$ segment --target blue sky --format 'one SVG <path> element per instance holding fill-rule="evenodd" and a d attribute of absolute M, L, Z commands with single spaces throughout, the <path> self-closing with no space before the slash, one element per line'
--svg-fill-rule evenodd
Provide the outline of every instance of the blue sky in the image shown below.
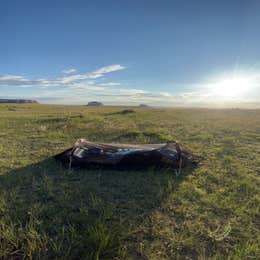
<path fill-rule="evenodd" d="M 126 104 L 133 105 L 141 103 L 172 106 L 176 105 L 199 106 L 232 104 L 241 105 L 259 102 L 260 94 L 259 86 L 260 78 L 260 1 L 248 0 L 211 1 L 137 0 L 128 1 L 112 0 L 99 1 L 63 0 L 27 1 L 12 0 L 0 2 L 0 97 L 32 98 L 49 103 L 84 104 L 89 101 L 95 100 L 102 101 L 106 104 Z"/>

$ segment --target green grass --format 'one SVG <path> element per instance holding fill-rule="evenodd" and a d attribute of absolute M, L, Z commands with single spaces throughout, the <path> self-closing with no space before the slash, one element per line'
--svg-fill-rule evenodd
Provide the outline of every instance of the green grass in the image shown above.
<path fill-rule="evenodd" d="M 53 106 L 34 104 L 5 105 L 1 103 L 0 108 L 0 259 L 183 259 L 259 259 L 260 229 L 260 194 L 259 190 L 260 156 L 260 110 L 161 109 L 141 108 L 67 106 Z M 193 169 L 185 169 L 178 178 L 173 172 L 155 170 L 123 172 L 117 171 L 85 170 L 68 172 L 50 157 L 73 145 L 77 138 L 86 138 L 92 141 L 146 143 L 176 140 L 203 158 L 201 167 Z"/>

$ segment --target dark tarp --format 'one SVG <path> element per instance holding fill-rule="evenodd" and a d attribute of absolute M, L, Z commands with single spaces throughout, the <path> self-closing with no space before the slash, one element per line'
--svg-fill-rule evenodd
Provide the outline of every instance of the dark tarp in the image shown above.
<path fill-rule="evenodd" d="M 142 144 L 138 145 L 122 144 L 94 143 L 80 138 L 73 147 L 53 157 L 62 162 L 66 167 L 73 168 L 84 168 L 93 166 L 124 170 L 125 169 L 141 169 L 149 167 L 172 168 L 180 171 L 182 167 L 189 165 L 197 165 L 199 162 L 198 158 L 194 155 L 175 142 L 170 142 L 162 144 Z"/>

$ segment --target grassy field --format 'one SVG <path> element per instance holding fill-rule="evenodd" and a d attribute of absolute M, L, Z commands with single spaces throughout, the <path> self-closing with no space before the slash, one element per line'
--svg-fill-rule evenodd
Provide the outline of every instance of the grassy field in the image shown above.
<path fill-rule="evenodd" d="M 122 113 L 123 107 L 52 106 L 35 104 L 16 105 L 1 104 L 0 110 L 0 258 L 9 259 L 180 259 L 260 259 L 260 214 L 259 210 L 260 200 L 259 178 L 260 170 L 260 110 L 241 110 L 173 109 L 133 108 L 134 113 Z M 86 138 L 92 141 L 125 142 L 138 143 L 163 142 L 169 140 L 176 140 L 203 158 L 201 166 L 194 169 L 185 169 L 178 178 L 172 171 L 161 171 L 150 169 L 144 172 L 136 171 L 129 172 L 90 170 L 69 172 L 50 157 L 73 145 L 77 138 Z"/>

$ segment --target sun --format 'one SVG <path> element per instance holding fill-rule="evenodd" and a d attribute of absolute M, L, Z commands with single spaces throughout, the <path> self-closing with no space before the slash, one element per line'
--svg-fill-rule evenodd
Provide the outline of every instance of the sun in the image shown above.
<path fill-rule="evenodd" d="M 245 77 L 234 76 L 234 77 L 227 78 L 220 81 L 216 83 L 211 85 L 210 88 L 213 95 L 224 97 L 236 97 L 240 96 L 250 88 L 252 84 L 251 80 L 249 78 Z"/>

